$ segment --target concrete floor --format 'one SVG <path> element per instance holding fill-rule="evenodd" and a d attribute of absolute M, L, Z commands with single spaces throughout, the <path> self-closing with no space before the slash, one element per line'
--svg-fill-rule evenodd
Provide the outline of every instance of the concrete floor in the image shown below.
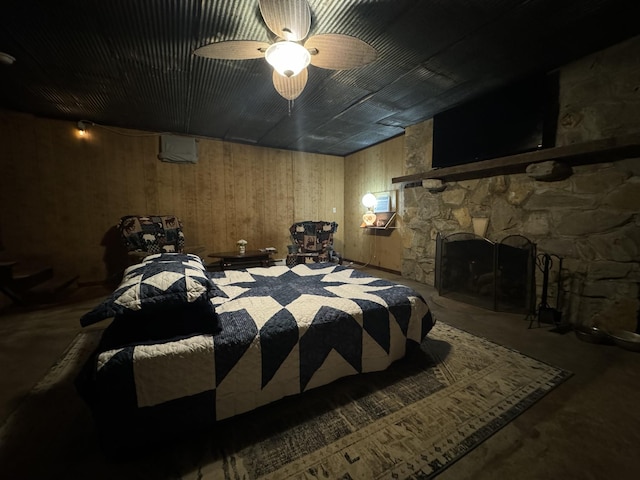
<path fill-rule="evenodd" d="M 372 274 L 404 283 L 414 288 L 427 299 L 437 320 L 465 330 L 553 365 L 573 372 L 574 376 L 440 475 L 441 479 L 589 479 L 637 479 L 638 462 L 636 456 L 640 451 L 640 353 L 630 352 L 615 346 L 598 345 L 581 342 L 573 333 L 559 334 L 550 332 L 549 326 L 527 329 L 529 323 L 522 315 L 500 314 L 439 297 L 433 288 L 384 272 L 362 269 Z M 77 292 L 63 305 L 27 311 L 10 308 L 0 313 L 0 423 L 4 421 L 27 393 L 46 373 L 81 329 L 77 320 L 108 292 L 96 288 Z"/>

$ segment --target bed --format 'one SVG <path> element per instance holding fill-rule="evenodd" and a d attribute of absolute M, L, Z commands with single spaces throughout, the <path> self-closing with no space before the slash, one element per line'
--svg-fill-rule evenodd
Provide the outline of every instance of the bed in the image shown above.
<path fill-rule="evenodd" d="M 331 263 L 301 264 L 291 268 L 283 266 L 208 272 L 196 255 L 164 253 L 150 256 L 126 270 L 121 284 L 108 298 L 80 319 L 83 326 L 113 318 L 103 334 L 99 345 L 76 380 L 76 387 L 91 409 L 101 437 L 110 443 L 125 433 L 127 437 L 148 438 L 153 431 L 172 432 L 204 427 L 291 395 L 296 395 L 346 376 L 383 370 L 418 346 L 435 322 L 424 299 L 411 288 L 364 274 L 357 270 Z"/>

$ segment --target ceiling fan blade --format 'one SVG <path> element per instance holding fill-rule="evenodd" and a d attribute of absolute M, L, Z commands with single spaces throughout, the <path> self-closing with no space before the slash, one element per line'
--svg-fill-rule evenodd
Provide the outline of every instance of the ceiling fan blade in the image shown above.
<path fill-rule="evenodd" d="M 288 100 L 293 100 L 301 94 L 306 85 L 308 77 L 308 71 L 305 67 L 297 76 L 288 77 L 281 75 L 275 70 L 273 72 L 273 83 L 276 90 L 281 96 Z"/>
<path fill-rule="evenodd" d="M 265 42 L 246 40 L 234 40 L 230 41 L 217 42 L 202 46 L 194 51 L 194 54 L 203 57 L 217 59 L 226 59 L 239 60 L 260 58 L 264 58 L 264 52 L 271 45 Z"/>
<path fill-rule="evenodd" d="M 363 66 L 372 62 L 377 58 L 377 53 L 375 49 L 365 42 L 355 37 L 341 34 L 321 34 L 310 37 L 304 45 L 312 54 L 311 59 L 311 64 L 315 66 L 327 69 L 344 70 Z"/>
<path fill-rule="evenodd" d="M 308 35 L 311 23 L 311 14 L 309 5 L 307 0 L 260 0 L 259 5 L 262 16 L 268 28 L 279 37 L 291 41 L 298 41 L 302 40 Z"/>

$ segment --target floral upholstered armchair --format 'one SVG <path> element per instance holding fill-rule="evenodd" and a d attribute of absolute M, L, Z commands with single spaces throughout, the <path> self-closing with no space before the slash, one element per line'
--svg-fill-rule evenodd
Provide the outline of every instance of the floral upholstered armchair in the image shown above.
<path fill-rule="evenodd" d="M 205 248 L 200 246 L 185 247 L 185 239 L 181 222 L 178 217 L 171 215 L 142 216 L 134 215 L 128 215 L 121 218 L 118 228 L 122 236 L 129 255 L 139 260 L 149 255 L 157 253 L 197 253 Z"/>

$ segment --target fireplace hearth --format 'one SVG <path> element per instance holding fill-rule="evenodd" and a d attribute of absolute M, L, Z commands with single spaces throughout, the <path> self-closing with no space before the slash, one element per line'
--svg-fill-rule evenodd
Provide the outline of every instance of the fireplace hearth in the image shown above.
<path fill-rule="evenodd" d="M 435 284 L 440 295 L 466 303 L 497 311 L 516 313 L 531 314 L 535 313 L 535 267 L 536 245 L 525 237 L 518 235 L 511 235 L 497 243 L 470 233 L 456 233 L 445 236 L 438 234 L 436 241 L 436 261 Z"/>

